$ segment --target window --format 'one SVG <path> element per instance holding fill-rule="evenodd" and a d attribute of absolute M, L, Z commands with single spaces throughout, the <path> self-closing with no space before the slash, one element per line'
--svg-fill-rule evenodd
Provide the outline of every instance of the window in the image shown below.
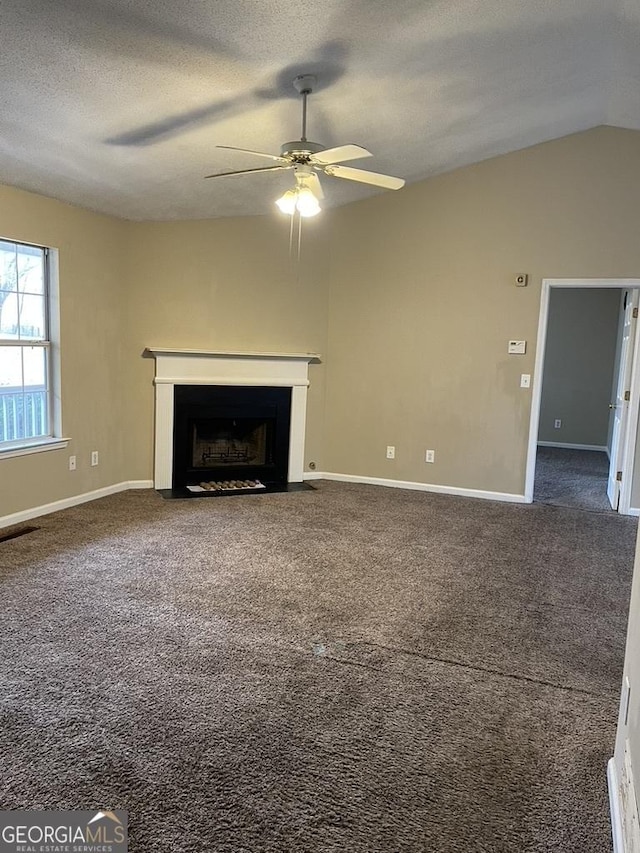
<path fill-rule="evenodd" d="M 7 450 L 22 445 L 42 443 L 53 436 L 51 397 L 51 346 L 49 312 L 49 251 L 42 247 L 0 240 L 0 450 Z"/>

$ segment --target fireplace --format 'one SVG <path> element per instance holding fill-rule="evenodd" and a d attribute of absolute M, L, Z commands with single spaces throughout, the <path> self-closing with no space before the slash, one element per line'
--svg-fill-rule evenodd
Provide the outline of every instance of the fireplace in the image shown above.
<path fill-rule="evenodd" d="M 291 389 L 278 387 L 214 386 L 176 385 L 174 393 L 173 488 L 178 489 L 206 482 L 257 481 L 266 484 L 286 484 L 288 477 L 289 442 L 291 411 Z"/>
<path fill-rule="evenodd" d="M 230 420 L 231 424 L 191 424 L 192 435 L 181 446 L 183 472 L 180 479 L 186 482 L 185 470 L 190 469 L 194 481 L 203 482 L 205 474 L 196 458 L 205 456 L 204 464 L 225 454 L 221 441 L 231 439 L 229 450 L 235 453 L 240 473 L 232 477 L 231 461 L 224 462 L 225 479 L 250 479 L 249 468 L 255 461 L 247 457 L 252 456 L 261 460 L 258 464 L 266 465 L 269 477 L 284 479 L 285 487 L 301 483 L 304 478 L 304 449 L 309 365 L 320 363 L 319 355 L 310 353 L 270 353 L 193 350 L 148 347 L 143 357 L 155 359 L 155 408 L 154 487 L 164 494 L 171 492 L 174 481 L 176 393 L 188 396 L 188 388 L 198 388 L 200 394 L 217 387 L 216 396 L 226 390 L 260 390 L 265 394 L 272 391 L 285 393 L 289 400 L 288 435 L 278 410 L 278 428 L 272 425 L 274 399 L 263 399 L 261 404 L 267 411 L 247 414 L 243 399 L 222 403 L 232 408 L 204 412 L 204 420 Z M 242 416 L 264 421 L 264 426 L 254 423 L 248 434 L 228 434 L 235 421 Z M 191 447 L 194 425 L 200 449 L 195 451 Z M 193 405 L 207 407 L 210 403 L 193 400 Z M 219 435 L 219 426 L 227 429 L 227 436 Z M 198 416 L 192 412 L 191 419 L 198 422 Z M 217 440 L 211 427 L 218 431 Z M 289 452 L 284 451 L 285 441 Z M 181 429 L 187 429 L 182 421 Z"/>

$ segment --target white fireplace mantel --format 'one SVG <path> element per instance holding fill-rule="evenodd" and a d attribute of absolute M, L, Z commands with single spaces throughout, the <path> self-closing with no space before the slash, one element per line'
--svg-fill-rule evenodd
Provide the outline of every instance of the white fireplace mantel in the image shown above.
<path fill-rule="evenodd" d="M 321 362 L 320 354 L 314 353 L 274 353 L 214 350 L 204 350 L 173 348 L 147 347 L 144 352 L 145 356 L 166 356 L 222 358 L 256 359 L 261 360 L 265 359 L 280 360 L 300 360 L 310 362 Z"/>
<path fill-rule="evenodd" d="M 216 351 L 148 347 L 144 352 L 145 357 L 155 357 L 155 448 L 154 485 L 156 489 L 171 488 L 173 475 L 174 386 L 179 385 L 200 385 L 271 386 L 292 387 L 288 482 L 302 482 L 304 467 L 304 446 L 309 363 L 320 363 L 320 355 L 311 353 L 300 354 Z"/>

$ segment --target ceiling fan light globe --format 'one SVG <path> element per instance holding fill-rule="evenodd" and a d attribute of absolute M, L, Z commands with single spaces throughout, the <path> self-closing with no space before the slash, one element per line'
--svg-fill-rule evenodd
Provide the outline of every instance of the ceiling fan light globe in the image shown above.
<path fill-rule="evenodd" d="M 317 205 L 314 207 L 306 206 L 302 208 L 298 205 L 298 211 L 302 217 L 309 218 L 315 216 L 322 211 L 319 205 Z"/>
<path fill-rule="evenodd" d="M 297 196 L 296 192 L 290 190 L 285 192 L 283 196 L 276 200 L 275 204 L 283 214 L 291 215 L 295 212 L 297 200 Z"/>
<path fill-rule="evenodd" d="M 308 217 L 317 215 L 321 209 L 317 199 L 311 190 L 303 186 L 297 193 L 296 207 L 301 216 Z"/>
<path fill-rule="evenodd" d="M 296 206 L 301 217 L 302 216 L 316 216 L 320 211 L 320 206 L 316 200 L 311 201 L 307 199 L 298 199 Z"/>

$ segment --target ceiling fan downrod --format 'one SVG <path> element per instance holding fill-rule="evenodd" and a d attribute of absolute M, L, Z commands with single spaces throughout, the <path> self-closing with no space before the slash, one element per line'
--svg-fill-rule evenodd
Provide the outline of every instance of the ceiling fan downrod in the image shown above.
<path fill-rule="evenodd" d="M 316 82 L 316 76 L 309 74 L 305 75 L 300 75 L 295 78 L 293 82 L 294 87 L 302 97 L 302 119 L 301 142 L 307 142 L 306 132 L 307 120 L 307 96 L 313 92 L 313 88 Z"/>

